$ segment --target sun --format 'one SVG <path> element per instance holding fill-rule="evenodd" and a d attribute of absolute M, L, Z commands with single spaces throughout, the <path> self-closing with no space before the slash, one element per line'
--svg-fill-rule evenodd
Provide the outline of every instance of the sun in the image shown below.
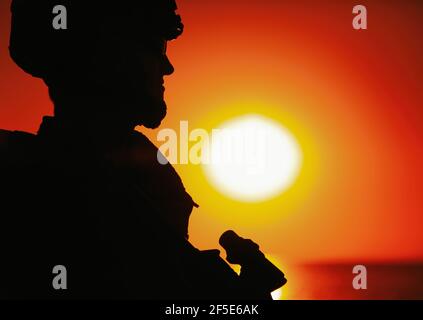
<path fill-rule="evenodd" d="M 285 127 L 273 120 L 257 114 L 248 114 L 225 122 L 212 132 L 212 138 L 210 143 L 203 153 L 203 168 L 210 182 L 221 192 L 231 198 L 245 202 L 257 202 L 266 200 L 279 195 L 291 186 L 300 172 L 302 157 L 301 149 L 295 138 Z"/>

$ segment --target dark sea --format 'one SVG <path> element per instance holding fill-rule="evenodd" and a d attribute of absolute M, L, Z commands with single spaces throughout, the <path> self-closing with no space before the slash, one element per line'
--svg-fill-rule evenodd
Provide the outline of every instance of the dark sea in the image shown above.
<path fill-rule="evenodd" d="M 329 299 L 342 300 L 368 299 L 372 300 L 399 299 L 423 300 L 423 263 L 384 264 L 382 263 L 361 264 L 365 266 L 367 271 L 367 290 L 357 290 L 352 286 L 353 278 L 357 275 L 352 273 L 354 264 L 314 264 L 295 266 L 284 269 L 288 282 L 282 289 L 282 292 L 278 292 L 274 293 L 274 299 L 279 297 L 284 300 L 295 299 L 295 300 L 312 299 L 325 300 Z"/>

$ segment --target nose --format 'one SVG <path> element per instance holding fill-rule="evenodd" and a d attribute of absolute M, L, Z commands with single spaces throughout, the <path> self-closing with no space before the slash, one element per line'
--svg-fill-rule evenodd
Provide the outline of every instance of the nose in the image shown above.
<path fill-rule="evenodd" d="M 167 56 L 167 55 L 164 56 L 163 67 L 163 74 L 166 75 L 170 75 L 174 72 L 174 68 L 169 59 Z"/>

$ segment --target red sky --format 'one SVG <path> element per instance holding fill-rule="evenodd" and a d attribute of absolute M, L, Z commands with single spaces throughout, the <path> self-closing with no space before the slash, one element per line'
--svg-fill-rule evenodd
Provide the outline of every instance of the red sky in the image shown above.
<path fill-rule="evenodd" d="M 414 260 L 423 259 L 423 154 L 422 150 L 423 124 L 422 98 L 423 46 L 421 39 L 423 11 L 423 1 L 359 1 L 368 8 L 368 30 L 358 31 L 352 29 L 352 11 L 355 1 L 287 1 L 183 0 L 178 2 L 186 29 L 181 38 L 169 45 L 169 55 L 175 67 L 175 74 L 166 79 L 166 95 L 170 113 L 163 126 L 177 129 L 181 120 L 189 120 L 191 126 L 208 128 L 242 112 L 242 108 L 230 106 L 245 106 L 245 111 L 274 116 L 296 136 L 304 151 L 304 170 L 291 190 L 268 202 L 251 205 L 234 201 L 217 192 L 209 183 L 198 166 L 176 166 L 188 190 L 202 207 L 193 213 L 190 230 L 192 242 L 201 247 L 216 247 L 219 234 L 229 227 L 258 241 L 264 249 L 283 259 L 302 260 Z M 52 109 L 44 84 L 20 71 L 10 60 L 7 49 L 9 32 L 9 1 L 1 0 L 0 8 L 0 128 L 35 132 L 44 114 L 52 114 Z M 148 133 L 153 140 L 158 130 Z"/>

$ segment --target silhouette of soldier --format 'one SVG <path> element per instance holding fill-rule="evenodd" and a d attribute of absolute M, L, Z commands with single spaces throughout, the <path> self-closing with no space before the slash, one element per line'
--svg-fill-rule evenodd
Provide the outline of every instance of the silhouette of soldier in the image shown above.
<path fill-rule="evenodd" d="M 133 129 L 138 125 L 150 128 L 157 128 L 166 114 L 166 105 L 163 99 L 163 77 L 172 74 L 174 70 L 166 55 L 167 41 L 177 38 L 184 29 L 173 0 L 126 1 L 60 1 L 67 13 L 66 29 L 53 26 L 55 0 L 13 0 L 12 5 L 12 28 L 10 42 L 10 56 L 24 71 L 45 81 L 54 105 L 54 117 L 45 117 L 36 135 L 22 132 L 0 131 L 0 165 L 1 179 L 0 242 L 2 258 L 0 269 L 0 298 L 130 298 L 153 299 L 176 298 L 188 299 L 227 298 L 247 298 L 270 299 L 270 292 L 286 282 L 282 273 L 271 265 L 251 240 L 242 239 L 232 232 L 224 233 L 220 243 L 227 249 L 229 262 L 242 264 L 242 271 L 239 277 L 220 256 L 218 250 L 198 250 L 188 242 L 188 223 L 192 208 L 198 206 L 186 191 L 179 176 L 170 164 L 162 165 L 157 161 L 157 148 L 142 134 Z M 66 274 L 55 274 L 52 269 L 58 265 L 65 267 Z"/>

